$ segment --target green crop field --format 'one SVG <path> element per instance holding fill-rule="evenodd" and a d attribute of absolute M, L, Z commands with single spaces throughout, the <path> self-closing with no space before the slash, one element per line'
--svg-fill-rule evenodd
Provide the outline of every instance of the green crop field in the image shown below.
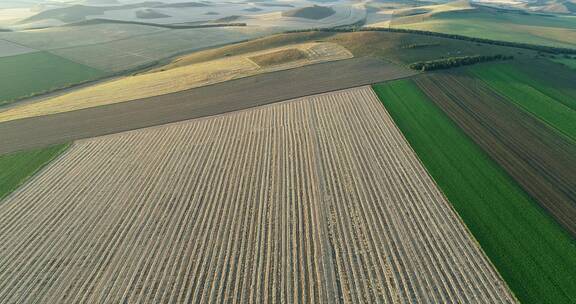
<path fill-rule="evenodd" d="M 510 13 L 480 8 L 479 9 L 445 12 L 435 14 L 430 17 L 418 22 L 403 24 L 399 22 L 395 27 L 424 30 L 498 40 L 572 48 L 576 46 L 576 18 L 565 16 L 556 16 L 528 15 L 516 13 Z"/>
<path fill-rule="evenodd" d="M 491 159 L 469 138 L 409 80 L 401 80 L 374 86 L 375 91 L 426 167 L 512 290 L 522 303 L 576 303 L 576 242 L 564 232 L 560 226 L 550 217 Z"/>
<path fill-rule="evenodd" d="M 69 144 L 63 144 L 44 148 L 24 151 L 0 156 L 0 200 L 14 190 L 23 183 L 30 177 L 48 163 L 68 148 Z"/>
<path fill-rule="evenodd" d="M 7 103 L 13 100 L 64 87 L 105 76 L 105 73 L 93 68 L 73 62 L 55 55 L 45 52 L 32 53 L 0 58 L 0 100 L 0 105 Z"/>
<path fill-rule="evenodd" d="M 566 88 L 554 87 L 554 83 L 549 84 L 530 77 L 517 68 L 515 65 L 507 64 L 490 64 L 475 66 L 470 69 L 470 73 L 481 79 L 493 89 L 526 111 L 543 121 L 563 134 L 576 141 L 576 82 L 573 88 Z M 574 73 L 574 79 L 576 79 L 576 73 Z"/>

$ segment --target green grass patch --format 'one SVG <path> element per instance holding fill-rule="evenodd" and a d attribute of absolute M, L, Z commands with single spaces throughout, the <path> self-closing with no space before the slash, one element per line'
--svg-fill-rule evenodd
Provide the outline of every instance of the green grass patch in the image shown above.
<path fill-rule="evenodd" d="M 561 133 L 576 141 L 576 90 L 571 90 L 575 93 L 570 95 L 570 90 L 561 90 L 553 86 L 553 82 L 549 84 L 530 77 L 518 69 L 515 65 L 503 64 L 494 65 L 493 64 L 476 66 L 469 69 L 470 73 L 481 79 L 493 89 L 524 110 L 536 117 Z"/>
<path fill-rule="evenodd" d="M 63 144 L 46 148 L 30 150 L 3 155 L 0 155 L 0 200 L 13 191 L 56 157 L 68 148 L 70 144 Z"/>
<path fill-rule="evenodd" d="M 485 252 L 514 293 L 522 303 L 576 303 L 576 242 L 523 191 L 518 184 L 477 145 L 408 79 L 373 86 L 375 91 L 425 166 L 466 224 Z"/>
<path fill-rule="evenodd" d="M 45 52 L 32 53 L 0 58 L 0 100 L 0 105 L 8 103 L 15 100 L 60 88 L 64 88 L 72 85 L 101 77 L 105 75 L 105 73 L 96 69 L 70 61 L 61 57 Z"/>

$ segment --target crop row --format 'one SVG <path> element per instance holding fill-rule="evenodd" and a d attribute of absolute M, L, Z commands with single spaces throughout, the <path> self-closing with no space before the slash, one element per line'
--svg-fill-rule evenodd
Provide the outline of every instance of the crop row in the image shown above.
<path fill-rule="evenodd" d="M 495 303 L 514 302 L 511 294 L 418 160 L 370 88 L 362 87 L 218 116 L 118 134 L 77 142 L 72 148 L 0 205 L 0 302 L 53 303 L 179 303 L 183 302 L 324 303 L 408 302 L 419 303 Z"/>

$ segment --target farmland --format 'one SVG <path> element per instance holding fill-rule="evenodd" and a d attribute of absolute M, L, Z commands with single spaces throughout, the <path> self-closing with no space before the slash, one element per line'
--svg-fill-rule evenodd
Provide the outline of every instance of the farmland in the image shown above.
<path fill-rule="evenodd" d="M 100 25 L 69 27 L 10 33 L 0 33 L 0 38 L 4 35 L 9 39 L 25 45 L 36 47 L 42 46 L 55 54 L 109 73 L 141 68 L 163 60 L 167 57 L 182 52 L 191 45 L 193 49 L 209 47 L 225 40 L 229 42 L 265 34 L 253 32 L 250 28 L 238 29 L 202 29 L 159 31 L 146 26 L 129 25 L 112 28 L 105 24 Z M 335 34 L 318 32 L 305 32 L 276 35 L 241 43 L 196 52 L 180 57 L 164 66 L 156 66 L 153 71 L 171 70 L 176 67 L 212 61 L 225 62 L 232 57 L 254 52 L 263 52 L 296 44 L 315 43 L 329 43 L 342 46 L 356 56 L 374 56 L 400 64 L 407 65 L 414 62 L 432 60 L 449 56 L 486 55 L 502 54 L 524 57 L 532 56 L 536 52 L 522 51 L 523 55 L 519 55 L 517 49 L 459 41 L 435 37 L 424 37 L 412 34 L 364 32 Z M 149 90 L 155 95 L 198 85 L 189 85 L 189 81 L 202 83 L 201 79 L 189 79 L 189 69 L 173 73 L 156 74 L 158 82 L 153 83 L 138 77 L 127 77 L 126 82 L 114 82 L 94 87 L 69 97 L 75 97 L 79 107 L 84 107 L 90 104 L 99 105 L 97 98 L 106 103 L 130 100 L 150 96 Z M 66 108 L 67 102 L 57 99 L 52 104 L 57 108 Z M 86 31 L 94 31 L 99 35 L 84 35 L 77 29 L 86 27 Z M 162 85 L 156 90 L 157 83 L 166 83 L 165 79 L 170 79 L 168 85 Z M 171 81 L 175 76 L 183 77 L 182 81 Z M 328 48 L 323 56 L 330 55 L 331 48 Z M 199 72 L 208 66 L 197 66 Z M 214 78 L 208 74 L 199 78 Z M 92 93 L 88 98 L 82 93 Z M 37 113 L 35 109 L 25 113 Z M 237 35 L 238 31 L 245 34 Z M 113 96 L 116 91 L 119 96 Z M 40 92 L 27 92 L 31 94 Z"/>
<path fill-rule="evenodd" d="M 475 76 L 480 78 L 492 88 L 529 113 L 533 115 L 563 134 L 576 142 L 576 88 L 572 87 L 569 83 L 555 85 L 550 79 L 548 84 L 544 81 L 532 78 L 514 65 L 489 65 L 474 67 L 471 71 Z M 572 84 L 576 75 L 572 73 L 567 76 L 572 78 Z M 558 77 L 554 77 L 557 82 L 563 81 Z"/>
<path fill-rule="evenodd" d="M 45 52 L 38 52 L 5 57 L 0 57 L 0 92 L 0 105 L 4 104 L 17 99 L 58 88 L 65 87 L 81 82 L 91 80 L 106 75 L 102 71 L 85 66 Z"/>
<path fill-rule="evenodd" d="M 387 80 L 408 77 L 416 72 L 373 58 L 353 58 L 346 60 L 341 60 L 305 66 L 298 68 L 267 73 L 183 91 L 131 101 L 49 115 L 21 119 L 0 123 L 0 137 L 3 143 L 0 147 L 0 154 L 20 150 L 67 142 L 73 140 L 135 129 L 178 121 L 224 113 L 272 103 L 303 96 L 359 86 Z"/>
<path fill-rule="evenodd" d="M 69 145 L 64 144 L 50 147 L 14 153 L 10 154 L 0 155 L 0 200 L 3 198 L 22 184 L 40 169 L 65 150 Z"/>
<path fill-rule="evenodd" d="M 375 90 L 428 171 L 442 190 L 519 300 L 523 303 L 567 303 L 576 301 L 576 290 L 574 286 L 576 263 L 576 248 L 574 240 L 525 193 L 519 185 L 458 127 L 465 124 L 456 119 L 457 125 L 437 107 L 418 87 L 429 88 L 425 83 L 419 82 L 418 86 L 413 82 L 406 79 L 375 86 Z"/>
<path fill-rule="evenodd" d="M 267 33 L 258 28 L 240 29 L 203 28 L 205 29 L 192 29 L 172 30 L 126 38 L 98 44 L 56 49 L 50 52 L 63 57 L 108 72 L 119 72 L 125 70 L 133 69 L 179 54 L 254 38 Z"/>
<path fill-rule="evenodd" d="M 0 39 L 0 58 L 2 57 L 11 56 L 29 53 L 34 52 L 36 52 L 36 50 L 26 47 L 4 40 Z"/>
<path fill-rule="evenodd" d="M 402 28 L 424 30 L 498 40 L 572 48 L 576 47 L 576 18 L 569 16 L 545 16 L 533 14 L 526 14 L 505 11 L 484 7 L 471 9 L 443 12 L 431 15 L 423 20 L 417 20 L 411 24 L 398 20 L 392 22 L 392 27 L 398 27 Z"/>
<path fill-rule="evenodd" d="M 317 303 L 404 302 L 422 303 L 455 302 L 515 303 L 514 299 L 424 168 L 369 86 L 303 98 L 249 110 L 75 142 L 71 149 L 0 204 L 0 240 L 6 250 L 0 251 L 0 302 L 120 302 L 137 303 L 210 302 L 313 302 Z"/>
<path fill-rule="evenodd" d="M 573 219 L 576 218 L 576 146 L 573 141 L 560 136 L 544 124 L 493 92 L 479 81 L 467 77 L 448 75 L 436 75 L 432 77 L 423 77 L 416 80 L 420 87 L 474 140 L 513 177 L 517 180 L 519 184 L 561 223 L 571 234 L 576 236 L 576 224 Z"/>
<path fill-rule="evenodd" d="M 208 0 L 0 0 L 0 261 L 0 303 L 382 303 L 543 304 L 576 303 L 576 70 L 576 16 L 571 15 L 575 0 L 472 0 L 439 1 L 421 0 Z"/>
<path fill-rule="evenodd" d="M 128 24 L 96 24 L 98 25 L 75 26 L 41 29 L 26 31 L 4 32 L 0 34 L 1 38 L 18 44 L 27 46 L 36 49 L 48 51 L 58 49 L 76 47 L 86 45 L 92 45 L 126 39 L 133 37 L 144 36 L 165 31 L 160 28 L 140 25 Z M 90 35 L 85 34 L 90 32 Z"/>
<path fill-rule="evenodd" d="M 345 48 L 333 43 L 302 43 L 235 56 L 229 56 L 219 59 L 184 66 L 169 65 L 161 67 L 150 72 L 121 78 L 79 89 L 64 95 L 26 104 L 18 105 L 0 112 L 0 121 L 4 121 L 51 114 L 99 106 L 166 94 L 222 82 L 229 80 L 281 70 L 289 69 L 312 64 L 351 58 L 352 56 Z M 298 51 L 301 57 L 297 58 L 278 58 L 284 51 Z"/>
<path fill-rule="evenodd" d="M 516 48 L 477 43 L 470 41 L 464 41 L 439 37 L 418 35 L 409 33 L 379 32 L 370 31 L 350 32 L 334 34 L 323 40 L 336 43 L 346 48 L 356 57 L 365 56 L 371 56 L 383 58 L 399 64 L 408 65 L 415 62 L 435 60 L 450 57 L 489 55 L 500 54 L 517 58 L 535 58 L 536 52 L 528 50 L 520 50 Z"/>

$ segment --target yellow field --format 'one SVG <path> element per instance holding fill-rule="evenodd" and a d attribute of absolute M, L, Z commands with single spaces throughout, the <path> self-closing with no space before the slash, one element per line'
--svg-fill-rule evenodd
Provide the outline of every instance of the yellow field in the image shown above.
<path fill-rule="evenodd" d="M 181 66 L 171 67 L 175 64 L 168 65 L 163 69 L 158 69 L 148 73 L 123 78 L 80 89 L 64 95 L 43 100 L 35 103 L 25 104 L 0 112 L 0 121 L 5 121 L 70 111 L 161 95 L 197 87 L 213 84 L 243 77 L 317 63 L 351 58 L 352 54 L 347 50 L 339 45 L 332 43 L 318 43 L 314 42 L 292 45 L 234 56 L 226 57 L 221 59 Z M 281 64 L 261 66 L 249 59 L 268 54 L 282 54 L 282 50 L 296 49 L 305 54 L 304 58 L 286 62 L 284 59 Z"/>

